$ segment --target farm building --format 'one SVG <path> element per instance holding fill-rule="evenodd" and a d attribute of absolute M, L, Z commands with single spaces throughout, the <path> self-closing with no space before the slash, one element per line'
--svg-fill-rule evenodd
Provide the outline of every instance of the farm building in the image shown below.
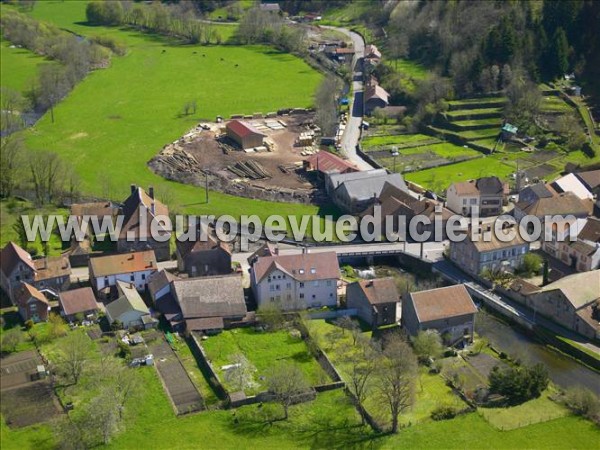
<path fill-rule="evenodd" d="M 89 287 L 84 287 L 82 288 L 76 289 L 60 293 L 59 298 L 59 304 L 63 317 L 69 322 L 77 322 L 79 316 L 83 319 L 91 319 L 96 317 L 100 309 L 100 307 L 96 300 L 93 290 Z"/>
<path fill-rule="evenodd" d="M 371 114 L 376 108 L 386 108 L 389 104 L 389 95 L 387 91 L 383 88 L 377 84 L 373 84 L 368 86 L 365 90 L 365 99 L 364 108 L 367 115 Z"/>
<path fill-rule="evenodd" d="M 349 284 L 346 289 L 346 300 L 348 308 L 356 308 L 358 312 L 358 317 L 370 325 L 374 327 L 393 324 L 399 320 L 401 304 L 395 281 L 392 277 L 370 280 L 362 280 Z"/>
<path fill-rule="evenodd" d="M 358 170 L 356 166 L 349 161 L 343 159 L 336 155 L 326 151 L 322 151 L 312 155 L 303 162 L 305 170 L 309 171 L 313 171 L 315 170 L 321 173 L 344 173 L 357 172 Z"/>
<path fill-rule="evenodd" d="M 125 329 L 147 329 L 156 325 L 156 321 L 151 317 L 150 312 L 138 292 L 134 284 L 121 281 L 117 281 L 118 299 L 110 303 L 106 307 L 106 313 L 108 320 L 111 325 L 116 321 L 120 322 Z"/>
<path fill-rule="evenodd" d="M 259 131 L 251 125 L 245 122 L 237 120 L 232 120 L 226 124 L 226 133 L 228 137 L 234 141 L 243 149 L 253 148 L 263 146 L 266 135 Z"/>

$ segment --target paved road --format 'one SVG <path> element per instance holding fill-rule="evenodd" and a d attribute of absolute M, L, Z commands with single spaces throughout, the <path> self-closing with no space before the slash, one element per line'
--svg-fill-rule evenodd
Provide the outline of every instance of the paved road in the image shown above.
<path fill-rule="evenodd" d="M 363 117 L 363 83 L 362 62 L 364 55 L 365 44 L 361 35 L 344 28 L 324 26 L 322 28 L 333 29 L 346 35 L 351 39 L 355 51 L 355 55 L 352 63 L 353 67 L 353 73 L 352 90 L 353 94 L 350 106 L 351 113 L 346 125 L 341 141 L 341 147 L 346 156 L 361 170 L 368 170 L 374 168 L 356 153 L 356 145 L 358 144 L 360 136 L 360 129 Z"/>

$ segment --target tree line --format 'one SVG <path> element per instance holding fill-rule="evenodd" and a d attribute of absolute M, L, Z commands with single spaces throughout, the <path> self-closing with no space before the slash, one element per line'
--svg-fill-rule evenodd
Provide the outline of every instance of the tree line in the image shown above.
<path fill-rule="evenodd" d="M 71 33 L 61 30 L 53 25 L 33 19 L 14 10 L 6 9 L 0 18 L 3 38 L 15 45 L 29 50 L 59 63 L 48 63 L 40 66 L 37 78 L 28 88 L 24 95 L 7 87 L 2 87 L 2 134 L 7 135 L 25 126 L 22 113 L 32 110 L 41 114 L 49 110 L 54 123 L 54 106 L 70 92 L 76 84 L 80 81 L 92 70 L 106 66 L 110 58 L 111 50 L 117 51 L 121 48 L 109 39 L 102 39 L 103 44 L 83 39 Z"/>
<path fill-rule="evenodd" d="M 15 134 L 0 139 L 0 198 L 7 198 L 13 195 L 17 189 L 27 191 L 32 193 L 36 203 L 39 205 L 56 203 L 67 199 L 72 202 L 80 197 L 81 181 L 72 164 L 61 158 L 57 153 L 49 151 L 31 151 L 26 148 L 23 136 Z"/>
<path fill-rule="evenodd" d="M 305 50 L 305 32 L 303 28 L 291 25 L 285 22 L 283 18 L 278 14 L 271 12 L 262 10 L 258 7 L 253 7 L 248 10 L 241 19 L 237 35 L 239 41 L 243 44 L 249 44 L 262 43 L 272 45 L 278 48 L 291 53 L 303 53 Z"/>
<path fill-rule="evenodd" d="M 195 5 L 190 2 L 180 2 L 173 4 L 165 4 L 161 2 L 154 2 L 149 5 L 127 1 L 91 1 L 86 8 L 86 16 L 89 24 L 112 26 L 130 26 L 144 32 L 155 33 L 180 38 L 189 43 L 218 44 L 222 43 L 222 37 L 211 23 L 201 21 L 197 15 Z"/>

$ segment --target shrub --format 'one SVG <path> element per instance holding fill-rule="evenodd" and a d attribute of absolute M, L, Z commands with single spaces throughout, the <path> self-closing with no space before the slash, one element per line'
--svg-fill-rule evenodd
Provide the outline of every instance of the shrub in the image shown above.
<path fill-rule="evenodd" d="M 454 418 L 459 412 L 457 408 L 451 405 L 440 405 L 434 409 L 431 413 L 431 418 L 437 421 L 446 420 Z"/>
<path fill-rule="evenodd" d="M 118 349 L 119 347 L 118 356 L 120 357 L 129 360 L 131 357 L 131 351 L 130 346 L 121 340 L 119 338 L 118 343 Z"/>
<path fill-rule="evenodd" d="M 540 396 L 543 391 L 547 388 L 549 382 L 547 370 L 544 365 L 539 364 L 529 367 L 523 366 L 502 368 L 495 366 L 490 373 L 488 379 L 490 392 L 504 396 L 509 404 L 518 404 Z"/>
<path fill-rule="evenodd" d="M 26 329 L 27 330 L 31 330 L 33 328 L 34 324 L 33 320 L 29 319 L 30 320 L 25 321 L 24 325 Z"/>
<path fill-rule="evenodd" d="M 1 347 L 2 353 L 12 353 L 16 351 L 18 346 L 23 340 L 23 332 L 18 328 L 13 328 L 8 330 L 3 333 L 1 343 Z"/>
<path fill-rule="evenodd" d="M 599 424 L 600 424 L 600 399 L 591 391 L 587 389 L 579 387 L 575 387 L 567 390 L 564 395 L 563 402 L 568 408 L 576 414 L 587 418 Z"/>

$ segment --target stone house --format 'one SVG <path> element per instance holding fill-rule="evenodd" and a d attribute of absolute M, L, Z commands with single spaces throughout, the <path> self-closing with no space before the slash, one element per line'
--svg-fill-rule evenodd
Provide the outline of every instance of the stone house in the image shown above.
<path fill-rule="evenodd" d="M 465 286 L 463 284 L 439 288 L 420 292 L 408 293 L 402 301 L 402 325 L 410 335 L 415 336 L 419 331 L 436 330 L 440 333 L 446 344 L 454 346 L 472 342 L 474 334 L 474 324 L 477 308 Z"/>
<path fill-rule="evenodd" d="M 400 320 L 401 306 L 401 300 L 394 279 L 390 277 L 386 278 L 367 280 L 362 280 L 349 284 L 346 288 L 346 304 L 348 308 L 357 309 L 358 313 L 358 317 L 366 323 L 375 328 L 380 326 L 394 324 Z"/>
<path fill-rule="evenodd" d="M 18 310 L 21 317 L 24 321 L 32 320 L 34 323 L 47 321 L 50 308 L 49 303 L 43 293 L 33 286 L 25 282 L 21 282 L 15 293 L 15 299 Z"/>
<path fill-rule="evenodd" d="M 256 258 L 250 269 L 251 286 L 258 306 L 273 305 L 285 310 L 301 310 L 313 307 L 337 306 L 337 282 L 340 276 L 338 260 L 335 252 L 311 253 L 305 252 L 298 255 L 277 255 Z"/>

